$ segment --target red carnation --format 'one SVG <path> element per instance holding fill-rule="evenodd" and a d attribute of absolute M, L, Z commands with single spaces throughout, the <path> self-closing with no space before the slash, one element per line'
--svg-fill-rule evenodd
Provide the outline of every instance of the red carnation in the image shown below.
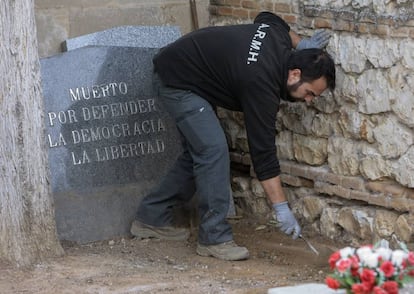
<path fill-rule="evenodd" d="M 339 251 L 334 252 L 330 257 L 329 260 L 329 264 L 332 270 L 333 268 L 334 270 L 337 261 L 341 258 Z"/>
<path fill-rule="evenodd" d="M 398 294 L 398 286 L 397 282 L 393 281 L 386 281 L 380 286 L 387 292 L 385 293 L 392 294 Z"/>
<path fill-rule="evenodd" d="M 408 257 L 407 259 L 410 265 L 414 265 L 414 252 L 409 251 L 411 252 L 408 253 Z"/>
<path fill-rule="evenodd" d="M 339 288 L 340 286 L 340 282 L 337 280 L 333 278 L 328 276 L 325 281 L 328 287 L 332 289 L 336 289 L 335 290 Z"/>
<path fill-rule="evenodd" d="M 354 277 L 358 277 L 359 275 L 359 268 L 355 268 L 351 267 L 351 275 Z"/>
<path fill-rule="evenodd" d="M 375 286 L 373 289 L 373 294 L 388 294 L 385 290 L 378 286 Z"/>
<path fill-rule="evenodd" d="M 381 264 L 380 268 L 383 272 L 385 276 L 385 277 L 389 278 L 392 277 L 395 271 L 395 269 L 391 261 L 385 261 L 385 262 Z"/>
<path fill-rule="evenodd" d="M 361 280 L 364 284 L 370 285 L 370 289 L 371 288 L 373 287 L 371 286 L 375 284 L 375 279 L 376 275 L 374 271 L 369 269 L 367 269 L 365 268 L 362 272 L 360 276 Z"/>
<path fill-rule="evenodd" d="M 360 283 L 362 284 L 353 284 L 352 286 L 352 290 L 354 294 L 370 294 L 370 289 L 366 284 Z"/>
<path fill-rule="evenodd" d="M 358 276 L 359 265 L 359 261 L 358 257 L 354 256 L 352 256 L 350 257 L 351 263 L 351 275 L 355 277 Z"/>
<path fill-rule="evenodd" d="M 350 259 L 346 258 L 347 259 L 341 259 L 337 264 L 337 269 L 340 273 L 344 273 L 346 271 L 351 267 L 352 261 Z"/>

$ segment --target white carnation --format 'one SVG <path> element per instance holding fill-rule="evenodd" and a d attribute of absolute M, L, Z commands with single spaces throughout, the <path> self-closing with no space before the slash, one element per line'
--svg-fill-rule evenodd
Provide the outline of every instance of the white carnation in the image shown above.
<path fill-rule="evenodd" d="M 371 254 L 373 252 L 371 248 L 367 246 L 364 246 L 357 249 L 357 254 L 360 259 L 362 259 L 362 257 L 368 254 Z"/>
<path fill-rule="evenodd" d="M 375 252 L 379 254 L 383 261 L 387 261 L 391 259 L 391 256 L 393 251 L 391 249 L 387 248 L 380 247 L 375 250 Z"/>
<path fill-rule="evenodd" d="M 402 250 L 396 250 L 392 252 L 392 255 L 391 260 L 394 265 L 400 267 L 402 263 L 405 258 L 407 258 L 407 253 Z"/>
<path fill-rule="evenodd" d="M 359 256 L 362 264 L 370 268 L 376 268 L 378 265 L 378 260 L 379 254 L 376 253 L 371 251 L 372 252 L 365 252 Z"/>
<path fill-rule="evenodd" d="M 353 255 L 355 251 L 355 249 L 351 247 L 346 247 L 344 248 L 343 248 L 339 251 L 341 258 L 347 258 Z"/>

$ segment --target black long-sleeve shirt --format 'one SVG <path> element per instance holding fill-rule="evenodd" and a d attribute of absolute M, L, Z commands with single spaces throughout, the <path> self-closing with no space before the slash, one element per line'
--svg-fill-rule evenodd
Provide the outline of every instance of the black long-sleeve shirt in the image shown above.
<path fill-rule="evenodd" d="M 262 12 L 256 18 L 253 24 L 203 28 L 188 34 L 161 50 L 159 54 L 154 58 L 154 66 L 162 81 L 168 86 L 192 91 L 205 99 L 213 105 L 236 111 L 242 111 L 244 114 L 250 153 L 258 180 L 264 180 L 280 175 L 280 168 L 276 153 L 275 137 L 276 133 L 275 127 L 276 115 L 279 109 L 280 99 L 286 99 L 287 93 L 286 85 L 288 72 L 286 64 L 292 49 L 292 42 L 289 35 L 290 27 L 279 17 L 269 12 Z"/>

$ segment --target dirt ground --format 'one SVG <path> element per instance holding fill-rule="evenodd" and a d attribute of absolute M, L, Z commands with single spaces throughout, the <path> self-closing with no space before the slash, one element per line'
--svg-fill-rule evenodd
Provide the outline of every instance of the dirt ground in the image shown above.
<path fill-rule="evenodd" d="M 81 245 L 64 243 L 65 255 L 36 265 L 32 269 L 18 270 L 0 263 L 0 293 L 43 293 L 47 294 L 64 293 L 235 293 L 266 293 L 269 288 L 312 282 L 323 282 L 329 271 L 327 260 L 331 252 L 343 246 L 317 237 L 309 237 L 309 241 L 322 253 L 318 257 L 309 249 L 303 240 L 292 240 L 273 227 L 249 220 L 232 220 L 235 241 L 249 249 L 251 257 L 245 261 L 230 262 L 196 255 L 196 231 L 187 242 L 151 240 L 139 240 L 131 238 L 123 238 Z"/>

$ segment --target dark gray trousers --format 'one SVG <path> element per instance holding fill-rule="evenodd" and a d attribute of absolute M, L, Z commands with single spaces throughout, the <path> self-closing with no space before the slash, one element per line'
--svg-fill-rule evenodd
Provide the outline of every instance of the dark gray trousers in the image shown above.
<path fill-rule="evenodd" d="M 162 103 L 175 120 L 178 129 L 183 138 L 183 151 L 171 169 L 156 188 L 149 193 L 142 201 L 137 212 L 137 219 L 144 223 L 155 226 L 168 226 L 173 224 L 173 208 L 190 201 L 197 190 L 198 206 L 199 224 L 198 243 L 206 245 L 219 244 L 233 239 L 232 230 L 226 219 L 229 210 L 231 193 L 230 188 L 230 165 L 228 147 L 225 135 L 218 119 L 210 104 L 204 99 L 189 91 L 166 87 L 161 84 L 155 75 L 156 82 L 160 83 L 159 92 Z"/>

